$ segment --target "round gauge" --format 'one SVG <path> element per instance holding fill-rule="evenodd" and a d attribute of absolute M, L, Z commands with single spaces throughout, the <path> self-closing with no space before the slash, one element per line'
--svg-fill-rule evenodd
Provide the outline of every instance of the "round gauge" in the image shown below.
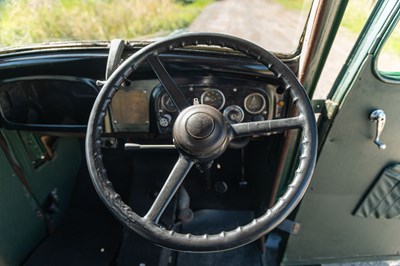
<path fill-rule="evenodd" d="M 230 124 L 231 123 L 238 123 L 242 122 L 244 118 L 244 114 L 243 109 L 236 105 L 230 105 L 224 110 L 223 114 Z"/>
<path fill-rule="evenodd" d="M 206 104 L 211 106 L 219 110 L 221 110 L 225 104 L 225 97 L 223 93 L 220 90 L 216 89 L 209 89 L 202 93 L 200 100 L 202 105 L 203 104 Z"/>
<path fill-rule="evenodd" d="M 266 101 L 264 97 L 264 96 L 259 93 L 252 93 L 248 95 L 247 95 L 244 100 L 244 107 L 247 112 L 251 114 L 258 114 L 262 112 L 265 109 L 266 105 Z"/>
<path fill-rule="evenodd" d="M 164 93 L 161 97 L 161 105 L 163 109 L 169 112 L 176 112 L 177 110 L 176 106 L 175 105 L 167 93 Z"/>

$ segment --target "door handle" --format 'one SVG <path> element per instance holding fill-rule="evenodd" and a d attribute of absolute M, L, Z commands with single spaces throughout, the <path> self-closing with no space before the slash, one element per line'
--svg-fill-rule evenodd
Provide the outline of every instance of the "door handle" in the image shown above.
<path fill-rule="evenodd" d="M 381 150 L 385 150 L 386 148 L 386 144 L 382 143 L 382 142 L 380 139 L 381 134 L 384 128 L 386 120 L 386 116 L 384 111 L 380 109 L 377 109 L 371 112 L 369 117 L 372 122 L 376 123 L 376 135 L 374 141 L 374 142 L 378 147 Z"/>

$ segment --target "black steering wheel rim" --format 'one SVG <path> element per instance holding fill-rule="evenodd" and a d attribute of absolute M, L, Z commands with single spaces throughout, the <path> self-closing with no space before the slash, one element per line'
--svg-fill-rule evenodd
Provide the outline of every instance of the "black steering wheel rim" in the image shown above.
<path fill-rule="evenodd" d="M 234 248 L 248 243 L 255 240 L 275 228 L 297 205 L 306 191 L 312 175 L 316 159 L 317 145 L 317 133 L 314 114 L 309 100 L 301 85 L 293 73 L 275 56 L 254 44 L 236 37 L 220 34 L 198 33 L 191 33 L 168 38 L 149 45 L 139 51 L 126 60 L 110 77 L 100 92 L 94 104 L 90 116 L 86 136 L 86 156 L 89 172 L 95 188 L 101 199 L 114 215 L 126 226 L 158 245 L 172 249 L 195 252 L 204 252 L 224 250 Z M 262 123 L 247 123 L 230 128 L 226 138 L 231 138 L 262 132 L 269 129 L 279 129 L 302 128 L 299 160 L 299 164 L 292 181 L 287 188 L 285 193 L 279 198 L 274 206 L 248 224 L 237 228 L 233 230 L 212 235 L 203 235 L 181 234 L 174 231 L 165 229 L 158 225 L 155 218 L 141 217 L 122 201 L 121 197 L 114 190 L 109 180 L 102 160 L 101 147 L 101 135 L 103 131 L 103 121 L 112 97 L 119 87 L 142 63 L 152 57 L 156 57 L 160 54 L 188 46 L 195 46 L 198 45 L 211 45 L 229 48 L 238 51 L 255 59 L 266 66 L 285 84 L 285 89 L 290 91 L 293 101 L 299 112 L 299 116 L 294 119 L 283 119 Z M 189 160 L 186 154 L 179 157 L 183 161 L 179 166 L 179 160 L 175 167 L 187 167 L 181 171 L 189 171 L 195 160 L 189 161 L 190 165 L 184 164 Z M 187 107 L 182 103 L 183 109 Z"/>

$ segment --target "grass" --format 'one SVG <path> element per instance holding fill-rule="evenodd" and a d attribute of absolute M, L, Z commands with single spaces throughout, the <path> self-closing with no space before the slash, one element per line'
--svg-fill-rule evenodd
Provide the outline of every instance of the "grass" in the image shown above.
<path fill-rule="evenodd" d="M 346 28 L 352 32 L 359 33 L 367 18 L 372 8 L 370 0 L 350 0 L 343 18 L 341 26 Z M 274 0 L 286 8 L 292 10 L 309 10 L 310 6 L 310 1 L 306 0 Z M 303 4 L 307 2 L 309 4 Z"/>
<path fill-rule="evenodd" d="M 351 32 L 358 35 L 361 31 L 374 5 L 374 1 L 366 0 L 350 0 L 349 2 L 341 23 L 341 27 L 345 28 Z M 395 53 L 400 55 L 400 26 L 398 25 L 391 37 L 385 48 L 387 52 Z M 302 4 L 309 1 L 305 0 L 274 0 L 288 9 L 293 10 L 300 10 L 309 9 L 309 5 Z"/>
<path fill-rule="evenodd" d="M 374 5 L 374 1 L 366 0 L 361 1 L 359 0 L 350 0 L 343 18 L 341 26 L 347 29 L 351 32 L 355 34 L 360 33 L 371 12 Z M 384 47 L 384 52 L 392 53 L 400 55 L 400 25 L 398 25 L 392 33 Z"/>
<path fill-rule="evenodd" d="M 276 0 L 276 2 L 277 2 L 286 8 L 290 10 L 302 10 L 306 11 L 310 9 L 311 3 L 313 1 L 307 0 Z"/>
<path fill-rule="evenodd" d="M 62 40 L 109 40 L 115 38 L 133 39 L 145 35 L 187 27 L 206 5 L 214 0 L 198 0 L 190 4 L 184 4 L 176 0 L 2 0 L 0 4 L 0 46 L 11 46 Z"/>
<path fill-rule="evenodd" d="M 343 27 L 356 34 L 360 33 L 373 7 L 373 5 L 371 1 L 367 0 L 363 0 L 363 1 L 358 0 L 356 1 L 349 1 L 344 15 L 341 23 L 341 27 Z"/>
<path fill-rule="evenodd" d="M 400 55 L 400 22 L 399 22 L 389 38 L 389 39 L 383 48 L 385 52 L 394 53 L 396 53 L 399 57 Z M 399 67 L 396 68 L 399 69 Z"/>

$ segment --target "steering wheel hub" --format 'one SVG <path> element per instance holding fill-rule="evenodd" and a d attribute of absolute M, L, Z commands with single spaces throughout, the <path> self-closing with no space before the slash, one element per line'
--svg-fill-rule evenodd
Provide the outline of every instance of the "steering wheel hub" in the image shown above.
<path fill-rule="evenodd" d="M 221 112 L 210 106 L 200 104 L 202 105 L 193 105 L 183 110 L 178 117 L 173 128 L 173 136 L 175 145 L 188 156 L 200 161 L 215 159 L 225 151 L 229 142 L 228 137 L 227 123 Z"/>
<path fill-rule="evenodd" d="M 192 114 L 188 119 L 187 118 L 185 129 L 186 127 L 186 132 L 194 138 L 197 139 L 204 139 L 210 136 L 214 130 L 215 126 L 215 124 L 213 118 L 209 115 L 205 113 L 200 112 Z"/>

